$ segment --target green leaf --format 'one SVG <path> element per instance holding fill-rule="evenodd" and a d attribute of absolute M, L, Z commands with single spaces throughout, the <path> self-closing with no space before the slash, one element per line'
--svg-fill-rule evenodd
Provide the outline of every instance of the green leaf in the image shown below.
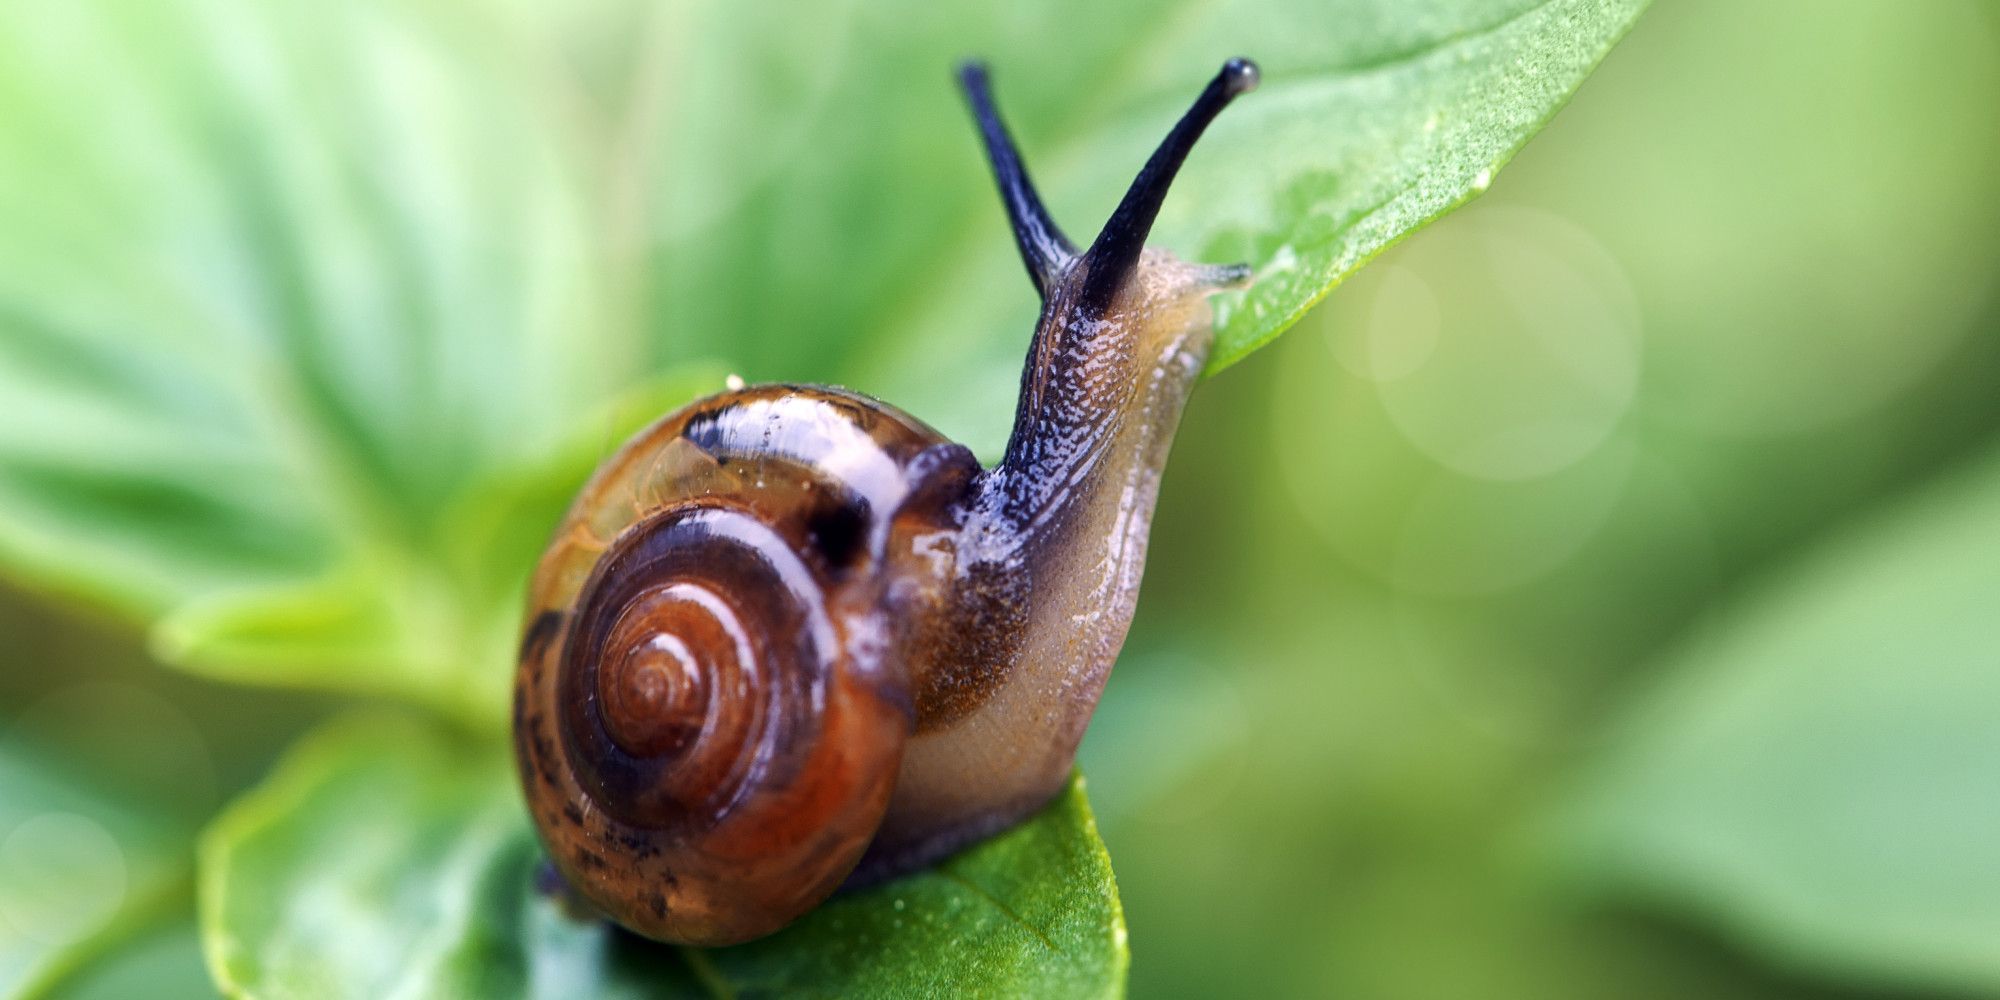
<path fill-rule="evenodd" d="M 119 936 L 175 898 L 184 900 L 190 859 L 185 852 L 189 831 L 94 792 L 90 786 L 18 741 L 0 740 L 0 998 L 39 993 L 118 940 Z"/>
<path fill-rule="evenodd" d="M 928 872 L 862 893 L 838 897 L 786 931 L 750 945 L 711 951 L 669 948 L 634 939 L 594 922 L 576 922 L 532 888 L 540 856 L 505 755 L 488 744 L 462 744 L 434 729 L 406 721 L 351 716 L 308 738 L 266 784 L 231 808 L 203 838 L 202 917 L 212 970 L 226 991 L 242 996 L 377 997 L 405 992 L 430 996 L 887 995 L 983 993 L 988 995 L 1103 996 L 1121 992 L 1127 960 L 1124 927 L 1109 864 L 1078 782 L 1041 816 Z"/>
<path fill-rule="evenodd" d="M 152 625 L 160 655 L 220 677 L 394 694 L 497 721 L 517 611 L 510 596 L 547 528 L 544 500 L 573 484 L 560 443 L 605 425 L 596 402 L 632 390 L 667 362 L 733 356 L 749 377 L 851 382 L 895 401 L 991 454 L 1004 433 L 1033 306 L 947 69 L 963 53 L 985 54 L 1053 203 L 1078 234 L 1092 230 L 1167 126 L 1223 56 L 1243 51 L 1264 61 L 1266 89 L 1225 117 L 1191 162 L 1159 225 L 1158 241 L 1196 258 L 1251 261 L 1258 286 L 1222 302 L 1218 368 L 1273 337 L 1365 258 L 1474 193 L 1557 107 L 1632 20 L 1644 0 L 1430 0 L 1418 9 L 1377 3 L 1035 4 L 944 10 L 921 4 L 643 5 L 614 0 L 568 8 L 453 0 L 342 4 L 136 1 L 0 9 L 0 419 L 0 562 L 19 578 L 117 607 Z M 538 517 L 492 509 L 512 489 Z"/>
<path fill-rule="evenodd" d="M 244 681 L 294 684 L 333 689 L 381 689 L 456 710 L 478 725 L 496 724 L 518 636 L 521 589 L 552 529 L 594 467 L 629 435 L 660 415 L 723 385 L 724 371 L 718 366 L 693 362 L 634 385 L 571 426 L 528 460 L 488 470 L 472 481 L 444 517 L 437 543 L 411 574 L 436 574 L 438 585 L 419 589 L 408 580 L 387 581 L 375 573 L 345 574 L 184 607 L 158 625 L 154 645 L 165 657 L 211 675 Z M 393 671 L 373 666 L 388 661 Z M 394 561 L 410 565 L 400 552 Z"/>
<path fill-rule="evenodd" d="M 1665 664 L 1669 682 L 1639 708 L 1571 803 L 1556 844 L 1573 874 L 1598 891 L 1629 895 L 1709 921 L 1781 962 L 1868 982 L 1918 986 L 1971 995 L 2000 995 L 2000 798 L 1993 791 L 2000 764 L 2000 628 L 2000 454 L 1995 454 L 1889 512 L 1842 534 L 1742 601 Z"/>

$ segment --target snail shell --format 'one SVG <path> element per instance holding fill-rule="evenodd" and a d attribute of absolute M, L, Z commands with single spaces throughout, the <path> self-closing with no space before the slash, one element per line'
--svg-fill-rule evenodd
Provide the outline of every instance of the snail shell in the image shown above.
<path fill-rule="evenodd" d="M 1173 174 L 1204 126 L 1230 98 L 1255 84 L 1253 65 L 1229 62 L 1150 161 L 1093 246 L 1079 254 L 1047 217 L 992 106 L 981 67 L 963 71 L 1023 257 L 1044 299 L 1006 457 L 993 469 L 896 408 L 841 389 L 759 385 L 698 401 L 644 430 L 600 468 L 558 528 L 532 579 L 513 710 L 517 757 L 532 816 L 557 871 L 586 901 L 635 932 L 664 941 L 710 946 L 752 939 L 784 926 L 841 886 L 909 872 L 1028 816 L 1060 789 L 1132 616 L 1161 468 L 1213 331 L 1206 296 L 1243 278 L 1242 269 L 1192 266 L 1142 244 Z"/>

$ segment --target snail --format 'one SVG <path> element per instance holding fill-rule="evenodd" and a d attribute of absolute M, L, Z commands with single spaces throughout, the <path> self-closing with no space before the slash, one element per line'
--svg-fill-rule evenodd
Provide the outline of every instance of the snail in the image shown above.
<path fill-rule="evenodd" d="M 1032 815 L 1060 790 L 1133 616 L 1159 480 L 1185 401 L 1205 362 L 1214 327 L 1209 295 L 1248 282 L 1247 267 L 1192 265 L 1144 244 L 1170 183 L 1198 137 L 1226 104 L 1258 83 L 1257 66 L 1240 58 L 1227 62 L 1152 155 L 1091 245 L 1080 252 L 1049 217 L 994 106 L 985 67 L 969 63 L 959 72 L 1022 258 L 1043 301 L 1004 458 L 992 468 L 900 409 L 842 389 L 796 385 L 742 387 L 691 404 L 644 429 L 598 469 L 560 524 L 531 581 L 512 712 L 517 760 L 531 814 L 557 873 L 590 906 L 646 938 L 703 947 L 751 940 L 781 928 L 835 892 L 923 868 Z"/>

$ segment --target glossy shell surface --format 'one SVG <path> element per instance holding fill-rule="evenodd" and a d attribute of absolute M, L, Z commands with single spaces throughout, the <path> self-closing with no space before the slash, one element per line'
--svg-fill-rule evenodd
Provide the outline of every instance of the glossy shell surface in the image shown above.
<path fill-rule="evenodd" d="M 772 385 L 710 397 L 669 416 L 631 441 L 599 471 L 569 512 L 533 578 L 516 692 L 516 743 L 521 775 L 536 823 L 558 869 L 582 896 L 642 934 L 695 944 L 743 940 L 782 926 L 838 887 L 870 842 L 888 803 L 913 717 L 888 593 L 890 541 L 938 530 L 924 515 L 898 516 L 930 481 L 963 472 L 971 457 L 895 409 L 839 390 Z"/>

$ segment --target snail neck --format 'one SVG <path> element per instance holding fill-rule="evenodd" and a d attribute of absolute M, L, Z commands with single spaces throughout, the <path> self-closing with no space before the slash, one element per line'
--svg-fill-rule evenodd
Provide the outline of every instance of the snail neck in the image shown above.
<path fill-rule="evenodd" d="M 1068 275 L 1045 305 L 1026 363 L 1014 427 L 1003 459 L 985 478 L 981 530 L 1004 530 L 1026 553 L 1057 545 L 1072 559 L 1090 559 L 1084 549 L 1121 543 L 1091 533 L 1089 544 L 1078 546 L 1072 532 L 1120 513 L 1141 546 L 1169 445 L 1188 395 L 1205 362 L 1214 331 L 1207 297 L 1235 273 L 1185 264 L 1164 251 L 1149 249 L 1120 291 L 1101 312 L 1083 307 L 1078 293 L 1088 286 L 1088 275 Z"/>
<path fill-rule="evenodd" d="M 1192 267 L 1150 250 L 1137 279 L 1100 318 L 1081 318 L 1068 299 L 1053 296 L 1034 337 L 1014 433 L 1004 459 L 971 482 L 940 613 L 922 619 L 947 624 L 911 644 L 916 728 L 885 821 L 855 878 L 865 882 L 919 866 L 1027 816 L 1060 789 L 1133 617 L 1162 469 L 1188 396 L 1202 369 L 1212 338 L 1210 269 Z"/>
<path fill-rule="evenodd" d="M 1132 278 L 1101 314 L 1093 315 L 1062 296 L 1052 298 L 1036 331 L 1013 435 L 1004 459 L 983 477 L 959 563 L 968 580 L 1006 581 L 963 588 L 960 597 L 975 606 L 969 621 L 1006 621 L 1013 633 L 984 668 L 1002 679 L 992 708 L 1019 713 L 1017 733 L 1034 734 L 1036 765 L 1021 770 L 1052 786 L 1061 781 L 1123 641 L 1135 609 L 1160 481 L 1186 401 L 1204 366 L 1214 333 L 1208 296 L 1218 287 L 1213 269 L 1186 265 L 1163 251 L 1148 250 Z"/>
<path fill-rule="evenodd" d="M 1044 303 L 1024 371 L 1013 433 L 999 465 L 954 482 L 965 487 L 950 508 L 957 530 L 923 535 L 922 549 L 911 548 L 911 592 L 932 603 L 901 642 L 911 682 L 915 727 L 883 823 L 852 879 L 864 882 L 918 866 L 1027 816 L 1059 791 L 1132 619 L 1161 473 L 1186 400 L 1206 361 L 1214 330 L 1207 296 L 1248 278 L 1246 268 L 1193 266 L 1145 245 L 1172 180 L 1199 136 L 1225 104 L 1257 83 L 1255 64 L 1238 58 L 1225 64 L 1145 164 L 1097 237 L 1081 252 L 1049 217 L 996 110 L 984 66 L 969 65 L 960 72 L 1021 256 Z"/>

